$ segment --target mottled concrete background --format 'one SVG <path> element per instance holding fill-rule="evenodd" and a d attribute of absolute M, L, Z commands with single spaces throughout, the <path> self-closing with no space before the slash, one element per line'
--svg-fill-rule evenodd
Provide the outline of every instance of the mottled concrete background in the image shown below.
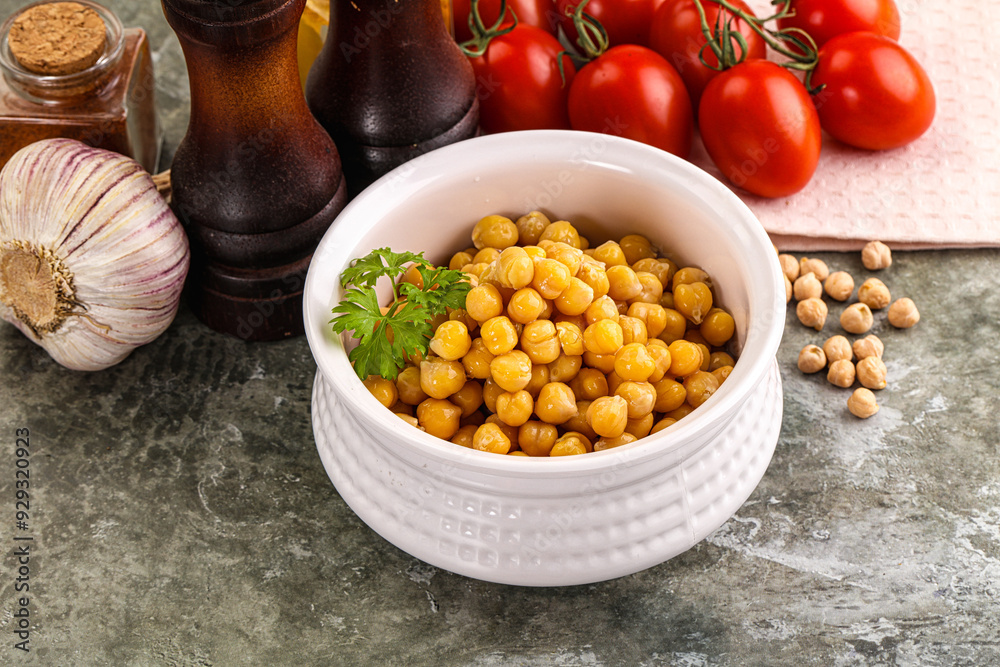
<path fill-rule="evenodd" d="M 912 331 L 889 331 L 881 316 L 875 330 L 885 335 L 890 382 L 877 417 L 862 422 L 845 413 L 846 392 L 794 369 L 798 349 L 822 338 L 790 318 L 780 358 L 786 393 L 784 426 L 773 461 L 758 489 L 733 519 L 690 552 L 640 574 L 597 585 L 536 590 L 481 583 L 435 569 L 390 546 L 353 515 L 328 481 L 315 449 L 308 417 L 314 367 L 305 339 L 255 346 L 209 332 L 184 309 L 168 333 L 108 372 L 83 374 L 65 372 L 11 326 L 0 324 L 0 508 L 3 561 L 0 664 L 78 665 L 387 664 L 574 666 L 627 665 L 1000 665 L 1000 473 L 998 423 L 1000 308 L 998 251 L 901 253 L 882 277 L 896 293 L 916 299 L 924 318 Z M 14 650 L 13 434 L 18 427 L 31 428 L 35 551 L 31 573 L 32 651 L 27 657 Z M 168 158 L 187 126 L 187 80 L 180 51 L 154 0 L 108 1 L 127 25 L 144 25 L 154 46 Z M 857 255 L 824 254 L 831 267 L 865 275 Z M 0 14 L 7 15 L 20 3 L 0 0 Z"/>

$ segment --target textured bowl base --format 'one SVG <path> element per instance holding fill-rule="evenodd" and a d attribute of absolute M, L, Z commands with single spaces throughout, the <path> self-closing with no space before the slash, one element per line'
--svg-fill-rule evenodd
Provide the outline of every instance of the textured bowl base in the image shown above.
<path fill-rule="evenodd" d="M 595 480 L 595 492 L 568 502 L 541 489 L 538 497 L 504 496 L 449 478 L 447 468 L 435 463 L 418 469 L 390 454 L 347 413 L 320 372 L 316 374 L 312 407 L 314 434 L 322 463 L 342 498 L 363 521 L 398 548 L 437 567 L 474 578 L 499 583 L 536 586 L 577 585 L 629 575 L 665 561 L 690 548 L 726 522 L 752 493 L 768 466 L 778 438 L 782 413 L 781 380 L 776 362 L 730 424 L 710 442 L 679 463 L 636 484 L 616 486 L 611 473 L 605 481 Z"/>

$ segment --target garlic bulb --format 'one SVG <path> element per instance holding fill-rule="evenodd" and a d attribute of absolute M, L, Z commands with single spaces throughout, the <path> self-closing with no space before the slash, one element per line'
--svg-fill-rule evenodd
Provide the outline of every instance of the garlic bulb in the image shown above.
<path fill-rule="evenodd" d="M 188 242 L 182 227 L 140 164 L 126 157 L 67 139 L 50 139 L 31 144 L 14 155 L 0 172 L 0 315 L 45 349 L 59 363 L 73 370 L 101 370 L 122 361 L 134 348 L 156 339 L 174 320 L 190 259 Z"/>

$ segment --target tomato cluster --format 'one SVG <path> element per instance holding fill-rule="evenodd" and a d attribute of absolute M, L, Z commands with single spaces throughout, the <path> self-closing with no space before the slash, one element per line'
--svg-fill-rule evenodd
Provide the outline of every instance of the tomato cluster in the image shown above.
<path fill-rule="evenodd" d="M 697 131 L 712 161 L 733 185 L 763 197 L 783 197 L 799 191 L 810 181 L 819 163 L 823 131 L 844 144 L 867 150 L 895 149 L 917 139 L 930 127 L 936 109 L 932 82 L 916 59 L 896 42 L 900 34 L 900 16 L 893 0 L 786 0 L 776 3 L 776 14 L 759 19 L 743 0 L 454 0 L 456 35 L 469 55 L 477 78 L 482 130 L 487 133 L 527 129 L 572 129 L 609 133 L 638 140 L 687 159 Z"/>

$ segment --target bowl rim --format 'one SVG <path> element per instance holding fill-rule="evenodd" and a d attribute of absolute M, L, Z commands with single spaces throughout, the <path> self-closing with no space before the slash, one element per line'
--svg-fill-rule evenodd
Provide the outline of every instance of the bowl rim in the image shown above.
<path fill-rule="evenodd" d="M 620 447 L 584 455 L 552 458 L 503 456 L 467 449 L 413 428 L 391 428 L 392 420 L 377 419 L 378 411 L 389 412 L 365 388 L 351 366 L 340 337 L 327 332 L 336 280 L 344 266 L 357 256 L 353 249 L 396 203 L 438 182 L 466 176 L 493 154 L 521 144 L 540 149 L 545 161 L 571 156 L 588 167 L 612 164 L 614 155 L 625 155 L 635 160 L 655 160 L 675 176 L 695 182 L 701 199 L 713 198 L 712 206 L 725 209 L 759 246 L 752 251 L 762 256 L 775 250 L 766 232 L 748 206 L 721 181 L 689 162 L 664 151 L 630 139 L 568 130 L 529 130 L 476 137 L 431 151 L 397 167 L 357 195 L 340 213 L 318 245 L 307 273 L 303 295 L 303 314 L 307 340 L 319 370 L 348 405 L 348 413 L 357 416 L 368 413 L 373 417 L 364 424 L 386 438 L 404 440 L 414 454 L 440 463 L 490 474 L 543 477 L 580 475 L 606 471 L 610 465 L 634 465 L 665 456 L 695 439 L 704 438 L 719 427 L 718 417 L 735 413 L 772 366 L 784 328 L 784 286 L 778 261 L 768 262 L 771 287 L 749 302 L 747 336 L 744 349 L 727 383 L 709 399 L 709 409 L 695 412 L 663 432 Z M 608 150 L 595 159 L 580 156 L 580 146 L 596 136 L 607 143 Z M 752 341 L 757 351 L 753 359 L 744 356 Z M 386 190 L 393 190 L 393 197 L 383 196 Z M 454 165 L 462 165 L 461 174 Z"/>

